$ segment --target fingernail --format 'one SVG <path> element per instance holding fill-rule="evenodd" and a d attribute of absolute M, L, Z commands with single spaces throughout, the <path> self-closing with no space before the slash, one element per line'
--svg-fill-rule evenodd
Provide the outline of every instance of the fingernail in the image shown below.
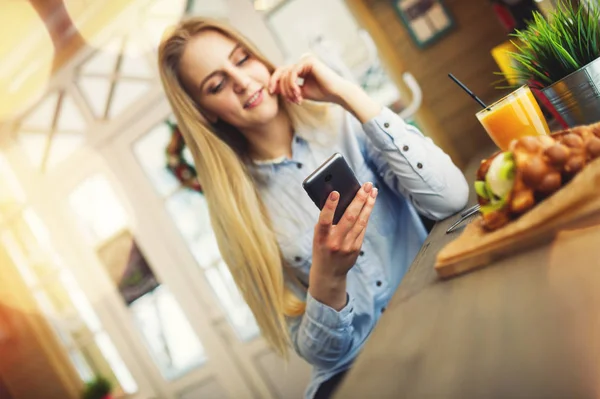
<path fill-rule="evenodd" d="M 335 191 L 333 191 L 330 195 L 330 200 L 333 201 L 337 201 L 339 197 L 339 193 Z"/>
<path fill-rule="evenodd" d="M 370 182 L 369 182 L 364 185 L 364 190 L 367 194 L 368 193 L 372 190 L 373 186 L 374 185 Z"/>
<path fill-rule="evenodd" d="M 373 190 L 371 192 L 371 196 L 374 198 L 376 198 L 378 193 L 378 189 L 377 188 L 373 188 Z"/>

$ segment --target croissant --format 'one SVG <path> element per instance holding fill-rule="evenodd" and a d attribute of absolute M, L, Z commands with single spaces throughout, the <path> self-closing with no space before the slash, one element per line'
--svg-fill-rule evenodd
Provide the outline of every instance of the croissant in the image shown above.
<path fill-rule="evenodd" d="M 482 161 L 478 170 L 475 185 L 481 210 L 483 227 L 489 231 L 496 230 L 528 211 L 546 198 L 562 188 L 566 184 L 589 163 L 600 156 L 600 123 L 592 125 L 581 126 L 561 131 L 549 136 L 528 136 L 513 140 L 508 152 L 497 152 L 489 158 Z"/>

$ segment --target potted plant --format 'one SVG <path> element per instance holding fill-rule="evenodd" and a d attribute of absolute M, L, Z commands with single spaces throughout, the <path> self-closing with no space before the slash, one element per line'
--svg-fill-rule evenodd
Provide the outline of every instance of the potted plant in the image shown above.
<path fill-rule="evenodd" d="M 82 395 L 82 399 L 111 399 L 112 384 L 109 380 L 101 376 L 97 376 L 96 378 L 86 383 Z"/>
<path fill-rule="evenodd" d="M 596 6 L 585 8 L 581 6 L 575 7 L 563 3 L 546 19 L 539 13 L 534 13 L 534 19 L 528 25 L 525 30 L 517 31 L 512 36 L 518 39 L 513 42 L 518 51 L 508 53 L 514 60 L 513 67 L 515 74 L 513 80 L 526 83 L 535 89 L 539 89 L 569 126 L 594 123 L 600 120 L 600 7 Z"/>

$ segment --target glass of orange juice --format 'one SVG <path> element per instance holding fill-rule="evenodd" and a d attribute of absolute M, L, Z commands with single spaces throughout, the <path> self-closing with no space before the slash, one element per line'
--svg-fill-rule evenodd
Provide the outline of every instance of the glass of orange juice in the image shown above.
<path fill-rule="evenodd" d="M 549 128 L 540 108 L 531 90 L 526 86 L 522 86 L 516 90 L 476 114 L 478 119 L 496 145 L 503 151 L 507 151 L 512 140 L 525 136 L 545 135 L 549 134 Z"/>

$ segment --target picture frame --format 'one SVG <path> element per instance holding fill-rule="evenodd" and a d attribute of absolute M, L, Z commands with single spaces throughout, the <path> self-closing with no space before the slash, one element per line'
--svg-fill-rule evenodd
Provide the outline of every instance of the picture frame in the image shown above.
<path fill-rule="evenodd" d="M 391 0 L 398 15 L 408 31 L 415 44 L 420 48 L 425 48 L 440 40 L 444 36 L 454 29 L 455 25 L 454 19 L 442 0 Z"/>
<path fill-rule="evenodd" d="M 110 240 L 97 249 L 97 254 L 110 278 L 116 286 L 125 304 L 129 306 L 138 299 L 157 288 L 160 284 L 147 261 L 145 256 L 139 247 L 132 233 L 128 230 L 123 230 Z"/>

